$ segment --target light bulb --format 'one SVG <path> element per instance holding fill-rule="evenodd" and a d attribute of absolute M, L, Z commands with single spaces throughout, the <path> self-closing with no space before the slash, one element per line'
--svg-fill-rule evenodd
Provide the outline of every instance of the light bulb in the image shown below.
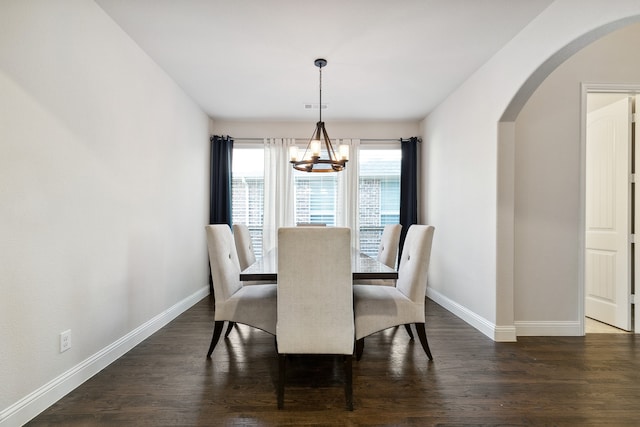
<path fill-rule="evenodd" d="M 290 146 L 289 149 L 290 161 L 294 162 L 298 161 L 298 154 L 299 156 L 298 147 L 296 146 Z"/>
<path fill-rule="evenodd" d="M 349 159 L 349 146 L 345 144 L 339 146 L 339 152 L 341 160 L 345 160 L 348 161 Z"/>
<path fill-rule="evenodd" d="M 316 156 L 319 157 L 320 155 L 320 141 L 318 140 L 312 140 L 310 144 L 310 149 L 312 153 L 312 156 Z"/>

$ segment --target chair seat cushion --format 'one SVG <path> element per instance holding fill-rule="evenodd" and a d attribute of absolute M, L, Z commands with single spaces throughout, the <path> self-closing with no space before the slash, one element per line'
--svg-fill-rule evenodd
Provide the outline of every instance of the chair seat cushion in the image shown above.
<path fill-rule="evenodd" d="M 277 301 L 277 285 L 273 284 L 258 285 L 244 286 L 231 296 L 228 300 L 221 304 L 216 303 L 215 318 L 216 321 L 230 321 L 243 324 L 247 324 L 275 335 L 276 331 Z"/>
<path fill-rule="evenodd" d="M 425 323 L 424 304 L 416 304 L 394 287 L 373 285 L 353 285 L 354 299 L 355 325 L 356 339 L 363 338 L 373 333 L 395 326 L 412 323 Z"/>

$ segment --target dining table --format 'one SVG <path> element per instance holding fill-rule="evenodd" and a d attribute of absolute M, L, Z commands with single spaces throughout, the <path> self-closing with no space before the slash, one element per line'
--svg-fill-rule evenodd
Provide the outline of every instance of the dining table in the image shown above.
<path fill-rule="evenodd" d="M 388 266 L 374 258 L 354 248 L 351 252 L 351 260 L 353 280 L 374 279 L 398 279 L 398 271 Z M 277 281 L 278 251 L 275 247 L 245 269 L 240 272 L 240 281 Z"/>

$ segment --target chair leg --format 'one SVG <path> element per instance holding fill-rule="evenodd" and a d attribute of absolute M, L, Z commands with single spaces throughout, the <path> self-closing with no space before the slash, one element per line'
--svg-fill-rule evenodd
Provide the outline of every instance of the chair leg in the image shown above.
<path fill-rule="evenodd" d="M 433 360 L 433 358 L 427 341 L 425 324 L 423 323 L 415 323 L 416 330 L 423 348 L 429 359 L 429 360 Z"/>
<path fill-rule="evenodd" d="M 353 411 L 353 404 L 352 371 L 352 365 L 353 355 L 347 355 L 344 359 L 345 383 L 345 387 L 346 407 L 348 411 Z"/>
<path fill-rule="evenodd" d="M 356 341 L 356 347 L 355 345 L 356 353 L 356 359 L 358 362 L 361 358 L 363 353 L 364 345 L 364 338 L 362 338 L 357 340 Z"/>
<path fill-rule="evenodd" d="M 215 321 L 213 334 L 209 349 L 207 354 L 207 358 L 210 358 L 213 351 L 218 341 L 222 331 L 224 323 L 224 321 Z"/>
<path fill-rule="evenodd" d="M 229 335 L 235 324 L 234 322 L 229 321 L 228 324 L 227 330 L 226 330 L 224 338 L 226 339 Z"/>
<path fill-rule="evenodd" d="M 414 336 L 411 330 L 410 325 L 411 324 L 404 324 L 404 326 L 410 338 L 410 340 L 414 340 Z"/>
<path fill-rule="evenodd" d="M 278 409 L 283 409 L 284 403 L 284 386 L 285 378 L 286 360 L 286 356 L 283 354 L 278 354 L 279 370 L 277 392 L 277 405 Z"/>

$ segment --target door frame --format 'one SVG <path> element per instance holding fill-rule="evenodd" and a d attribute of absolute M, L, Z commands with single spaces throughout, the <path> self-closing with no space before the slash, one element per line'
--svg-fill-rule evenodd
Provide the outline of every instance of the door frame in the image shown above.
<path fill-rule="evenodd" d="M 579 302 L 578 305 L 578 311 L 581 335 L 585 335 L 585 283 L 586 231 L 586 133 L 587 111 L 587 95 L 590 93 L 623 93 L 631 96 L 640 94 L 640 84 L 619 84 L 597 83 L 581 83 L 580 151 L 580 191 L 579 198 L 580 210 L 579 214 L 578 253 L 578 278 L 579 282 L 578 293 Z M 635 309 L 636 305 L 634 303 L 634 320 L 633 325 L 634 333 L 640 333 L 640 314 Z M 631 262 L 635 262 L 632 258 Z"/>

